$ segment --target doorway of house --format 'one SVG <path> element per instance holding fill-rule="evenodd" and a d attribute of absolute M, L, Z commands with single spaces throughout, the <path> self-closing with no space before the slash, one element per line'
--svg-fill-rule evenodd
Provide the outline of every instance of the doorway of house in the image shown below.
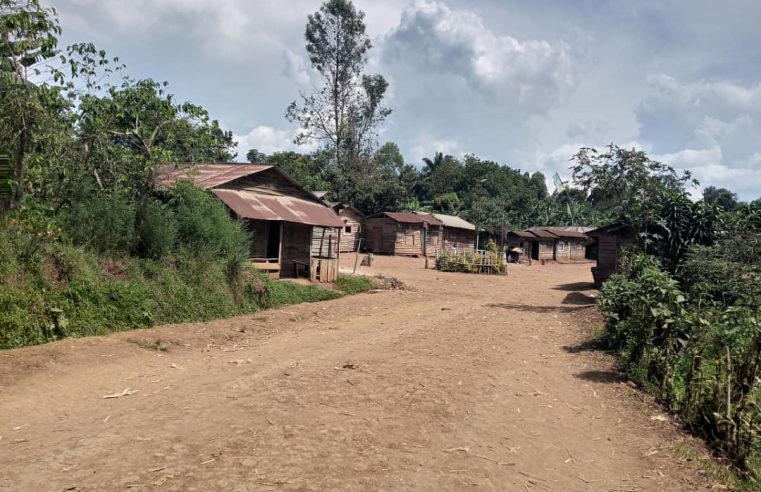
<path fill-rule="evenodd" d="M 270 221 L 269 225 L 267 247 L 267 258 L 279 258 L 280 254 L 280 250 L 281 230 L 282 224 L 278 221 Z"/>
<path fill-rule="evenodd" d="M 539 245 L 540 247 L 539 241 L 532 241 L 531 250 L 531 256 L 533 260 L 539 260 Z"/>

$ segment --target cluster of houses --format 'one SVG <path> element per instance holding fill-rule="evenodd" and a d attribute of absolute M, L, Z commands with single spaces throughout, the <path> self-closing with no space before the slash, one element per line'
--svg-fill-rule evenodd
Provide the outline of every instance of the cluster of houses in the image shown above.
<path fill-rule="evenodd" d="M 243 221 L 252 234 L 251 259 L 255 267 L 282 277 L 308 276 L 312 281 L 333 282 L 338 274 L 338 261 L 342 252 L 366 251 L 379 254 L 421 256 L 436 256 L 440 251 L 455 252 L 475 251 L 478 239 L 476 226 L 456 216 L 435 213 L 387 211 L 366 217 L 350 204 L 323 201 L 325 193 L 309 191 L 277 166 L 257 164 L 196 164 L 186 166 L 165 168 L 156 176 L 159 186 L 170 186 L 179 181 L 188 181 L 218 197 L 235 216 Z M 526 261 L 571 261 L 594 257 L 598 241 L 601 258 L 608 258 L 612 253 L 606 240 L 611 234 L 607 231 L 576 227 L 534 227 L 520 231 L 511 231 L 504 235 L 505 244 Z M 600 278 L 610 274 L 609 268 L 598 266 Z"/>

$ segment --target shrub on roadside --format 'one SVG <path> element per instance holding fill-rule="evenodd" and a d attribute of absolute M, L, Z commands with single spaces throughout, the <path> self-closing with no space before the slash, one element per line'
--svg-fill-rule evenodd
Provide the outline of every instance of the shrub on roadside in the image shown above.
<path fill-rule="evenodd" d="M 667 404 L 674 411 L 680 413 L 694 430 L 727 454 L 753 475 L 760 473 L 761 451 L 761 314 L 756 304 L 743 301 L 744 288 L 730 287 L 753 269 L 748 269 L 738 278 L 728 278 L 726 268 L 722 279 L 715 265 L 693 260 L 682 265 L 681 277 L 692 281 L 686 289 L 661 268 L 652 256 L 636 255 L 626 260 L 623 272 L 610 278 L 602 287 L 600 302 L 605 318 L 604 342 L 621 354 L 625 370 L 637 381 Z M 705 278 L 701 280 L 699 272 L 707 269 Z M 723 292 L 722 285 L 727 286 L 727 295 Z M 704 254 L 705 250 L 699 249 L 695 253 Z"/>
<path fill-rule="evenodd" d="M 137 237 L 136 228 L 137 206 L 130 198 L 118 192 L 97 194 L 86 200 L 74 202 L 59 214 L 59 218 L 64 236 L 74 244 L 88 247 L 99 253 L 116 256 L 129 254 L 134 249 Z"/>
<path fill-rule="evenodd" d="M 353 275 L 339 275 L 335 286 L 340 290 L 350 295 L 369 291 L 374 287 L 372 282 L 368 277 Z"/>

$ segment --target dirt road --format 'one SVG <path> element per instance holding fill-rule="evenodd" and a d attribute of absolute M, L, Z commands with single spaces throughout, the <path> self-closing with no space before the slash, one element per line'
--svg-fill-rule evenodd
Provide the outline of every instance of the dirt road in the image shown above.
<path fill-rule="evenodd" d="M 584 349 L 584 343 L 598 319 L 591 297 L 589 265 L 511 266 L 509 278 L 423 271 L 420 259 L 378 258 L 373 270 L 399 277 L 416 290 L 369 294 L 206 323 L 162 327 L 97 338 L 73 340 L 0 353 L 0 490 L 122 490 L 126 488 L 170 490 L 454 490 L 600 490 L 604 491 L 693 490 L 707 487 L 695 465 L 681 461 L 674 450 L 692 445 L 612 370 L 609 358 Z"/>

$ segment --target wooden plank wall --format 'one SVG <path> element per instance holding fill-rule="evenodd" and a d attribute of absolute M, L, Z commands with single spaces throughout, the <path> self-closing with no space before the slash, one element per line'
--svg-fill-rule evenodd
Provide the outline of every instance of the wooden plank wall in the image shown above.
<path fill-rule="evenodd" d="M 541 260 L 543 259 L 548 260 L 553 260 L 554 256 L 554 240 L 543 240 L 539 239 L 539 252 L 538 259 Z"/>
<path fill-rule="evenodd" d="M 338 229 L 318 226 L 314 226 L 313 229 L 311 243 L 311 257 L 329 257 L 336 258 L 338 251 Z M 330 244 L 331 249 L 328 248 Z"/>
<path fill-rule="evenodd" d="M 295 275 L 293 259 L 309 265 L 311 253 L 312 226 L 287 222 L 283 222 L 283 241 L 281 247 L 282 254 L 281 263 L 281 277 L 292 277 Z"/>
<path fill-rule="evenodd" d="M 394 254 L 401 255 L 422 255 L 422 225 L 420 224 L 395 223 L 397 226 L 395 237 Z"/>
<path fill-rule="evenodd" d="M 357 250 L 359 238 L 362 237 L 362 225 L 363 217 L 352 209 L 346 208 L 339 213 L 339 216 L 344 222 L 345 226 L 351 227 L 351 232 L 347 232 L 345 229 L 342 233 L 340 248 L 341 252 L 352 252 Z M 364 244 L 363 240 L 363 247 L 367 245 Z"/>
<path fill-rule="evenodd" d="M 236 189 L 243 189 L 266 195 L 287 196 L 295 197 L 315 202 L 322 203 L 310 193 L 306 193 L 276 171 L 269 169 L 256 174 L 238 179 L 226 186 Z"/>
<path fill-rule="evenodd" d="M 475 250 L 475 239 L 476 235 L 475 231 L 463 229 L 444 227 L 442 247 L 445 251 L 451 251 L 456 248 L 458 252 Z"/>
<path fill-rule="evenodd" d="M 586 258 L 586 249 L 585 240 L 570 240 L 570 256 L 571 260 L 582 260 Z"/>
<path fill-rule="evenodd" d="M 246 222 L 247 229 L 251 235 L 251 245 L 250 256 L 254 258 L 265 258 L 267 253 L 268 235 L 270 221 L 247 219 Z"/>
<path fill-rule="evenodd" d="M 397 234 L 397 223 L 386 217 L 375 217 L 365 219 L 363 236 L 367 245 L 368 249 L 374 253 L 387 254 L 394 254 Z M 374 244 L 374 234 L 373 230 L 378 227 L 382 229 L 381 236 L 381 245 Z"/>
<path fill-rule="evenodd" d="M 598 237 L 598 267 L 604 270 L 609 270 L 614 271 L 617 269 L 620 244 L 618 236 L 610 235 L 603 235 Z"/>

